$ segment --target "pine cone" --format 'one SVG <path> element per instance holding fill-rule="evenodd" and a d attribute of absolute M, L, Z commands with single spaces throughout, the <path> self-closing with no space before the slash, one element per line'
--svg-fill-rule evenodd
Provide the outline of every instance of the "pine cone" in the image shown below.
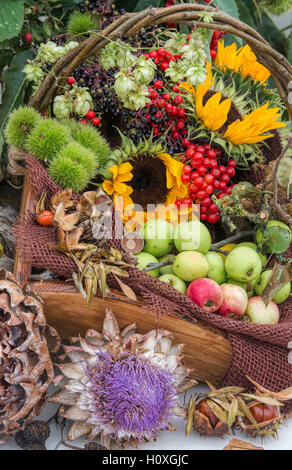
<path fill-rule="evenodd" d="M 39 414 L 47 398 L 47 390 L 54 377 L 53 363 L 50 357 L 50 351 L 55 352 L 59 346 L 59 339 L 55 331 L 47 325 L 40 299 L 30 291 L 29 287 L 24 290 L 18 285 L 13 275 L 1 269 L 0 274 L 0 430 L 0 443 L 4 442 L 12 435 L 23 429 L 33 418 L 37 414 Z"/>

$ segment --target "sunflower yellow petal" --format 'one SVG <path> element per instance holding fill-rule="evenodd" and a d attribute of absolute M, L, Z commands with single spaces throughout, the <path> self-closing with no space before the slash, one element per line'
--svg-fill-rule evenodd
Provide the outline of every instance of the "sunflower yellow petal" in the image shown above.
<path fill-rule="evenodd" d="M 113 188 L 113 184 L 112 181 L 107 180 L 103 182 L 102 187 L 105 192 L 110 195 L 112 195 L 114 190 Z"/>

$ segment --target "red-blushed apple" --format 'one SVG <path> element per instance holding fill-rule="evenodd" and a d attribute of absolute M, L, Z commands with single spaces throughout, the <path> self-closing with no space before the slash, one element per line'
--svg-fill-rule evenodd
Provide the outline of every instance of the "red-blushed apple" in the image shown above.
<path fill-rule="evenodd" d="M 221 288 L 223 292 L 223 302 L 221 306 L 218 311 L 219 314 L 225 317 L 230 317 L 239 318 L 244 315 L 248 304 L 248 296 L 245 290 L 241 287 L 236 285 L 230 284 L 222 284 Z"/>
<path fill-rule="evenodd" d="M 207 312 L 214 312 L 218 310 L 221 305 L 223 301 L 223 293 L 220 285 L 211 279 L 207 278 L 201 278 L 192 282 L 189 286 L 187 291 L 187 295 L 196 305 L 202 309 Z"/>
<path fill-rule="evenodd" d="M 270 301 L 268 305 L 266 306 L 261 296 L 257 296 L 249 299 L 247 308 L 246 313 L 252 323 L 265 325 L 272 324 L 277 324 L 280 318 L 280 314 L 279 309 L 277 305 L 274 301 Z"/>

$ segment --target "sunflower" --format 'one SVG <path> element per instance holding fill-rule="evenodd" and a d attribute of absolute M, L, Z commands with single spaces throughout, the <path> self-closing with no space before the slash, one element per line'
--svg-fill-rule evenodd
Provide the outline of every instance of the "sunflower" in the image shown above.
<path fill-rule="evenodd" d="M 145 221 L 157 217 L 162 208 L 173 206 L 177 199 L 183 199 L 188 194 L 188 186 L 182 183 L 181 178 L 183 171 L 183 164 L 164 152 L 156 153 L 157 147 L 153 147 L 154 153 L 152 150 L 151 144 L 142 142 L 137 148 L 132 146 L 132 152 L 127 151 L 123 158 L 131 159 L 131 164 L 128 160 L 128 162 L 113 166 L 109 169 L 112 174 L 111 179 L 103 181 L 103 190 L 112 197 L 115 205 L 120 214 L 122 215 L 124 223 L 131 221 L 135 225 L 143 225 Z M 124 140 L 124 148 L 129 149 L 129 142 Z"/>
<path fill-rule="evenodd" d="M 259 63 L 256 56 L 252 51 L 249 45 L 246 45 L 237 50 L 237 47 L 235 43 L 229 46 L 224 46 L 224 41 L 220 41 L 218 44 L 218 49 L 217 56 L 215 60 L 215 64 L 219 69 L 224 70 L 228 69 L 236 71 L 241 73 L 243 77 L 250 77 L 254 80 L 265 84 L 270 76 L 270 71 L 266 67 Z"/>
<path fill-rule="evenodd" d="M 280 128 L 286 125 L 278 120 L 281 118 L 280 108 L 269 108 L 269 102 L 246 114 L 243 114 L 242 110 L 246 110 L 246 106 L 241 106 L 240 111 L 231 98 L 227 98 L 223 93 L 214 90 L 214 84 L 215 80 L 212 76 L 210 63 L 207 63 L 207 76 L 205 82 L 199 85 L 196 90 L 191 84 L 183 83 L 179 86 L 187 91 L 191 96 L 192 102 L 195 109 L 194 117 L 197 122 L 196 129 L 196 133 L 201 137 L 206 137 L 222 146 L 228 155 L 238 155 L 245 167 L 248 163 L 245 155 L 252 155 L 253 161 L 261 161 L 264 155 L 257 145 L 269 139 L 275 138 L 276 129 Z"/>

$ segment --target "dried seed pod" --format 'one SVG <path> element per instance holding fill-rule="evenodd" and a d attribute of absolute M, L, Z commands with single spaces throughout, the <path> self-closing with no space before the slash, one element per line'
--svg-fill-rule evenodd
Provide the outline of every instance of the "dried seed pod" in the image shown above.
<path fill-rule="evenodd" d="M 47 325 L 40 299 L 28 287 L 24 290 L 18 284 L 13 275 L 1 269 L 0 274 L 0 442 L 5 442 L 8 438 L 24 428 L 41 410 L 47 398 L 47 390 L 54 377 L 53 365 L 49 351 L 56 352 L 59 346 L 59 338 L 55 331 Z"/>
<path fill-rule="evenodd" d="M 248 407 L 254 420 L 257 424 L 253 423 L 246 415 L 243 419 L 238 419 L 238 423 L 242 430 L 244 430 L 248 434 L 252 435 L 252 437 L 260 436 L 271 435 L 275 436 L 280 426 L 282 419 L 279 406 L 268 405 L 257 401 L 255 401 L 248 404 Z"/>
<path fill-rule="evenodd" d="M 263 447 L 254 446 L 253 444 L 237 439 L 233 438 L 229 443 L 223 450 L 264 450 Z"/>
<path fill-rule="evenodd" d="M 144 241 L 142 236 L 139 233 L 135 232 L 127 232 L 123 237 L 121 241 L 121 246 L 124 251 L 129 252 L 134 255 L 138 253 L 143 250 L 144 245 Z"/>
<path fill-rule="evenodd" d="M 211 408 L 209 404 L 212 400 L 204 398 L 197 404 L 195 409 L 194 416 L 194 429 L 200 434 L 204 436 L 211 436 L 222 437 L 229 432 L 229 428 L 227 424 L 222 422 L 216 415 Z"/>

